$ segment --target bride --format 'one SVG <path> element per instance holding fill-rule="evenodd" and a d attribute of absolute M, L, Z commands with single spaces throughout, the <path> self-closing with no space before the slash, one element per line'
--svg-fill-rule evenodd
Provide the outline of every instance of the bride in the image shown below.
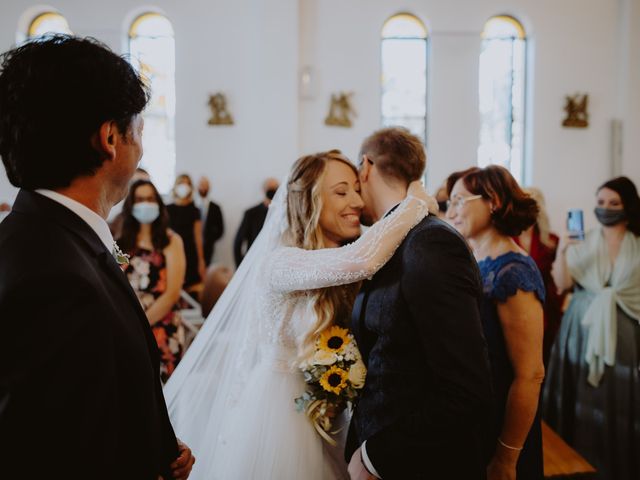
<path fill-rule="evenodd" d="M 394 210 L 351 244 L 360 234 L 359 218 L 363 205 L 360 195 L 357 170 L 338 150 L 301 157 L 293 166 L 285 191 L 280 188 L 270 207 L 265 226 L 192 345 L 165 387 L 165 397 L 177 436 L 190 446 L 197 458 L 190 479 L 249 480 L 253 479 L 298 480 L 348 479 L 342 444 L 331 448 L 316 432 L 305 414 L 296 412 L 294 399 L 304 393 L 306 386 L 298 366 L 313 350 L 318 334 L 335 322 L 348 323 L 352 305 L 359 282 L 373 275 L 392 255 L 411 228 L 427 214 L 427 195 L 418 181 L 410 184 L 407 198 Z"/>

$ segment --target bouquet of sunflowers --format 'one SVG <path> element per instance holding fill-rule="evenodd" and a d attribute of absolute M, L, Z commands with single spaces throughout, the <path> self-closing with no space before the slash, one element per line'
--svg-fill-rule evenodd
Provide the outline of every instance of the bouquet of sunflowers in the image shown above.
<path fill-rule="evenodd" d="M 303 395 L 295 399 L 296 408 L 300 412 L 305 412 L 321 437 L 334 447 L 337 443 L 331 438 L 331 434 L 339 433 L 332 430 L 333 419 L 339 412 L 352 405 L 358 395 L 358 391 L 364 387 L 366 368 L 362 360 L 353 335 L 346 329 L 336 326 L 332 326 L 321 333 L 317 341 L 313 356 L 301 364 L 301 368 L 305 381 L 309 387 Z"/>

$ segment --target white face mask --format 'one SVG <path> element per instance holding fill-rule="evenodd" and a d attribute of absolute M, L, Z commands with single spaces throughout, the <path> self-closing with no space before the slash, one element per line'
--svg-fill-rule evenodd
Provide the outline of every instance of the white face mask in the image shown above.
<path fill-rule="evenodd" d="M 181 199 L 185 199 L 186 198 L 190 195 L 192 190 L 190 186 L 188 184 L 182 183 L 178 185 L 177 185 L 174 190 L 177 197 Z"/>
<path fill-rule="evenodd" d="M 140 202 L 133 205 L 132 212 L 133 217 L 141 224 L 151 224 L 158 218 L 159 214 L 159 205 L 154 202 Z"/>

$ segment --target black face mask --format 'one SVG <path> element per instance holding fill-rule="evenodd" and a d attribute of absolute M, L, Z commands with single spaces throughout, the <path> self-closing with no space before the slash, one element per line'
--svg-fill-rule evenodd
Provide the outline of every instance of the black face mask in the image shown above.
<path fill-rule="evenodd" d="M 268 199 L 271 200 L 273 199 L 275 195 L 277 190 L 275 189 L 270 189 L 266 191 L 265 194 Z"/>
<path fill-rule="evenodd" d="M 612 209 L 608 209 L 600 207 L 596 207 L 594 211 L 595 216 L 600 223 L 605 226 L 613 226 L 618 224 L 626 220 L 626 214 L 624 210 Z"/>
<path fill-rule="evenodd" d="M 200 190 L 198 191 L 199 195 L 203 198 L 206 198 L 208 195 L 208 190 Z"/>

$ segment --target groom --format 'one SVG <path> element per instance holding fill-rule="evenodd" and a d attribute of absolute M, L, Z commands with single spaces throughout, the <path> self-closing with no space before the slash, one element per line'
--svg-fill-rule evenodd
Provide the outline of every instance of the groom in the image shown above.
<path fill-rule="evenodd" d="M 159 354 L 148 320 L 112 252 L 117 251 L 105 220 L 112 206 L 126 196 L 127 186 L 142 155 L 141 137 L 143 124 L 140 114 L 149 100 L 143 84 L 129 63 L 94 40 L 58 36 L 24 45 L 0 57 L 0 152 L 10 183 L 21 188 L 11 213 L 0 225 L 0 329 L 3 341 L 0 350 L 0 473 L 1 478 L 129 479 L 133 480 L 186 479 L 195 460 L 187 447 L 176 440 L 165 405 L 159 374 Z"/>
<path fill-rule="evenodd" d="M 480 275 L 475 261 L 463 238 L 434 215 L 429 215 L 412 230 L 391 259 L 371 280 L 365 283 L 355 302 L 352 318 L 352 328 L 368 370 L 366 384 L 353 416 L 345 452 L 351 478 L 355 480 L 375 478 L 396 479 L 472 480 L 484 478 L 485 464 L 482 453 L 485 420 L 491 415 L 492 393 L 487 351 L 479 317 L 478 300 L 481 294 Z M 363 142 L 359 168 L 362 196 L 365 203 L 363 223 L 370 224 L 384 217 L 405 197 L 408 184 L 422 177 L 426 160 L 423 146 L 418 138 L 401 128 L 388 128 L 376 132 Z"/>

